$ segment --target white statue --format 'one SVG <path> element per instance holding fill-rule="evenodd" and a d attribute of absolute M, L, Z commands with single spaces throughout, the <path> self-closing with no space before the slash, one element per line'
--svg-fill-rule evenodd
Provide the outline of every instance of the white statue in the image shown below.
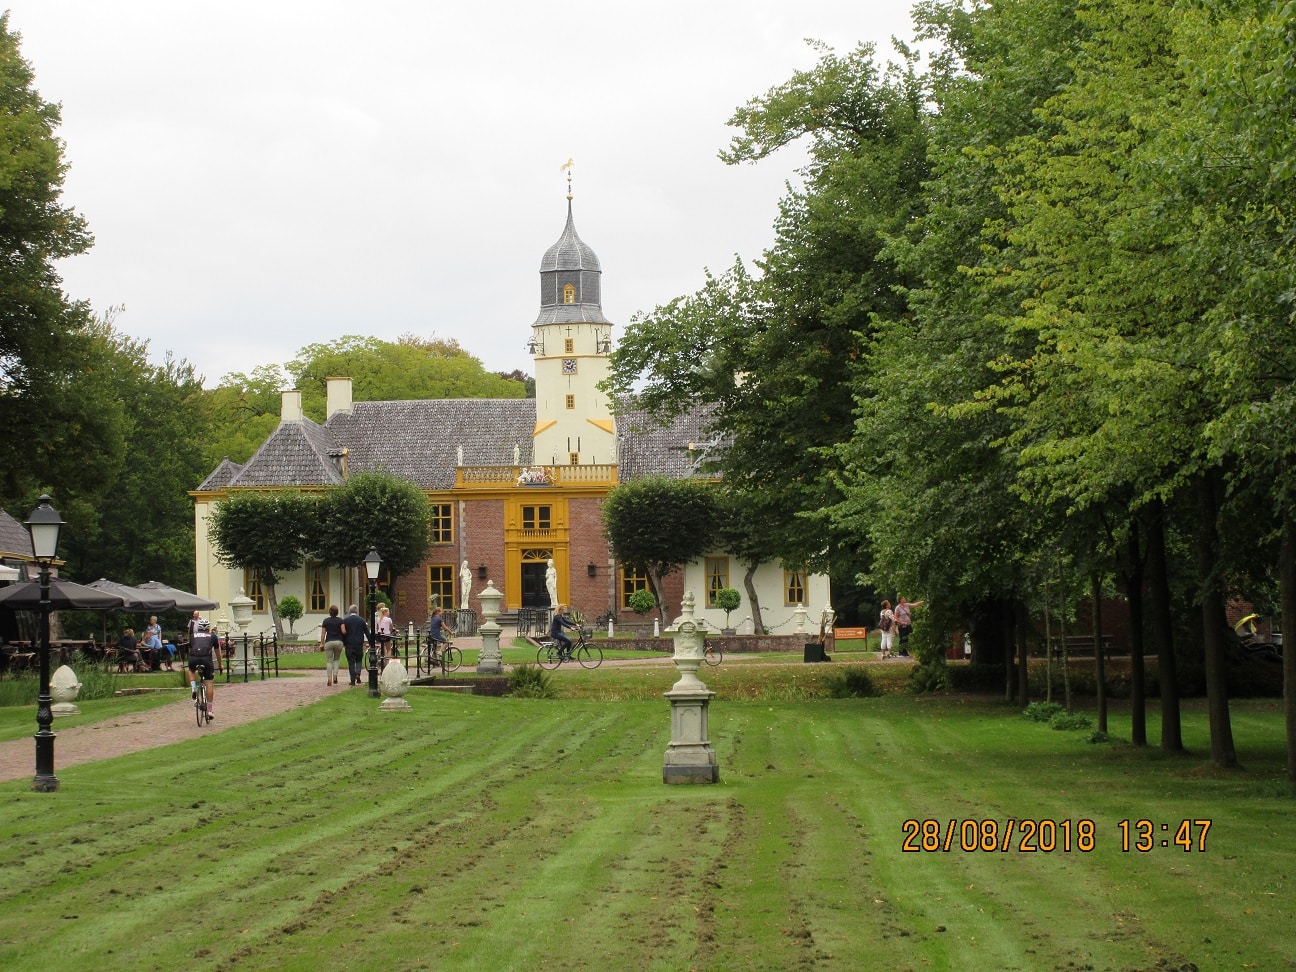
<path fill-rule="evenodd" d="M 550 607 L 556 609 L 559 602 L 557 595 L 557 574 L 553 559 L 551 557 L 547 562 L 545 581 L 550 601 Z"/>
<path fill-rule="evenodd" d="M 457 447 L 457 466 L 463 466 L 464 454 L 462 444 Z"/>
<path fill-rule="evenodd" d="M 468 560 L 464 559 L 461 565 L 460 575 L 461 593 L 461 600 L 460 607 L 465 608 L 470 607 L 469 603 L 472 585 L 472 576 Z"/>
<path fill-rule="evenodd" d="M 515 444 L 513 452 L 513 462 L 514 466 L 520 466 L 520 449 L 519 445 Z"/>

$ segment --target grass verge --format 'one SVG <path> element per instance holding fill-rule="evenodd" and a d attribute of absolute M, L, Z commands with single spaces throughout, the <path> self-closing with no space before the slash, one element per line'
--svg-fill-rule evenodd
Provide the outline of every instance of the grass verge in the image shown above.
<path fill-rule="evenodd" d="M 410 714 L 386 715 L 361 693 L 345 693 L 261 722 L 151 752 L 63 769 L 57 794 L 32 794 L 26 782 L 0 785 L 0 968 L 79 969 L 609 969 L 1078 969 L 1287 968 L 1296 950 L 1296 910 L 1289 891 L 1296 865 L 1283 773 L 1282 706 L 1272 702 L 1236 703 L 1232 728 L 1248 771 L 1226 774 L 1119 745 L 1095 746 L 1021 718 L 1016 708 L 960 697 L 715 703 L 710 732 L 722 766 L 719 786 L 667 787 L 659 782 L 670 723 L 665 703 L 477 698 L 418 691 Z M 935 823 L 991 820 L 1001 834 L 1008 820 L 1071 822 L 1072 851 L 980 850 L 960 850 L 961 822 L 952 849 L 904 851 L 905 837 Z M 1161 823 L 1210 819 L 1205 848 L 1122 851 L 1119 820 L 1142 818 Z M 1207 748 L 1206 716 L 1189 704 L 1184 739 L 1199 754 Z M 1094 821 L 1094 848 L 1083 852 L 1073 839 L 1081 819 Z"/>

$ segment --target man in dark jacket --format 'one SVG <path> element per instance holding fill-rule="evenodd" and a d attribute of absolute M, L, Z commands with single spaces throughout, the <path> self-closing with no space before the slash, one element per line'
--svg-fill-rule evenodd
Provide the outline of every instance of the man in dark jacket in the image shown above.
<path fill-rule="evenodd" d="M 361 683 L 361 674 L 366 637 L 369 631 L 367 623 L 358 613 L 358 605 L 353 604 L 349 608 L 349 612 L 342 620 L 344 649 L 347 657 L 350 676 L 350 684 L 354 686 Z"/>

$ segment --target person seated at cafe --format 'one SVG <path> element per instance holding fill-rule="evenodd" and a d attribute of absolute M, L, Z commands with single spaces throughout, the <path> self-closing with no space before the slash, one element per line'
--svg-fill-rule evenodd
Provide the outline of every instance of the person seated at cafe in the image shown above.
<path fill-rule="evenodd" d="M 162 638 L 162 627 L 158 622 L 157 615 L 149 618 L 148 626 L 144 630 L 144 647 L 146 656 L 152 657 L 152 663 L 154 670 L 164 666 L 167 671 L 174 671 L 171 666 L 171 654 Z"/>
<path fill-rule="evenodd" d="M 148 625 L 145 630 L 141 648 L 146 660 L 156 671 L 164 666 L 166 671 L 172 671 L 171 656 L 165 649 L 161 636 L 161 629 L 157 622 L 156 617 L 151 617 Z"/>
<path fill-rule="evenodd" d="M 117 656 L 120 668 L 127 665 L 140 670 L 148 671 L 149 667 L 145 662 L 142 654 L 138 647 L 138 643 L 132 628 L 126 628 L 117 644 Z"/>

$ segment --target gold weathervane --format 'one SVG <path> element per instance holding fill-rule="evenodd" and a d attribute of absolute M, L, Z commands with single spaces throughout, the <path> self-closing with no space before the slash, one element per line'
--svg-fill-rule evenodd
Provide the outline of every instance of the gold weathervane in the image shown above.
<path fill-rule="evenodd" d="M 572 176 L 571 169 L 574 164 L 574 160 L 570 157 L 565 163 L 560 166 L 560 172 L 564 170 L 567 174 L 568 189 L 567 198 L 570 202 L 572 198 Z"/>

